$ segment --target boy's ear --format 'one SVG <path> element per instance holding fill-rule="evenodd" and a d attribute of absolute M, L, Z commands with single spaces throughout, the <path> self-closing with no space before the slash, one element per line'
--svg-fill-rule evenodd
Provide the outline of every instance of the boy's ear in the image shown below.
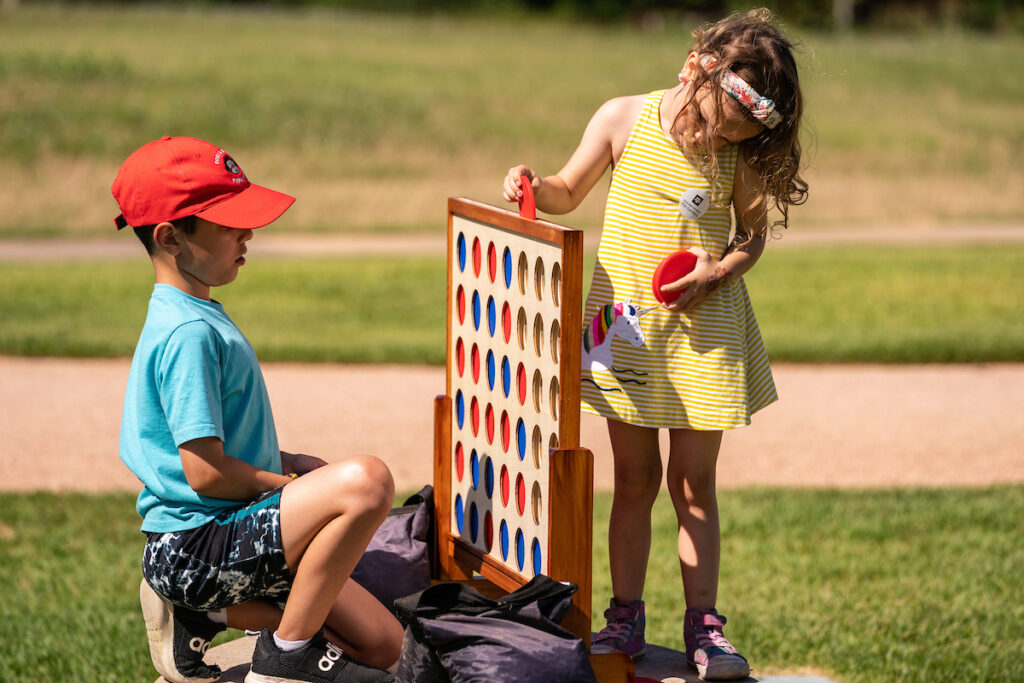
<path fill-rule="evenodd" d="M 175 226 L 169 222 L 161 222 L 154 227 L 153 232 L 153 240 L 155 245 L 161 250 L 175 257 L 181 250 L 181 246 L 176 233 Z"/>

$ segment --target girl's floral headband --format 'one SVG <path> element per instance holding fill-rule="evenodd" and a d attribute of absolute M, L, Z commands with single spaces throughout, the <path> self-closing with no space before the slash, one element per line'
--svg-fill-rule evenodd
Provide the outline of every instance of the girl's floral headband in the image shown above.
<path fill-rule="evenodd" d="M 730 69 L 725 69 L 720 79 L 721 88 L 734 98 L 750 111 L 754 118 L 769 129 L 776 127 L 782 120 L 782 115 L 776 110 L 774 101 L 759 94 L 747 83 Z M 705 54 L 700 57 L 700 64 L 706 71 L 710 71 L 719 60 L 710 54 Z"/>

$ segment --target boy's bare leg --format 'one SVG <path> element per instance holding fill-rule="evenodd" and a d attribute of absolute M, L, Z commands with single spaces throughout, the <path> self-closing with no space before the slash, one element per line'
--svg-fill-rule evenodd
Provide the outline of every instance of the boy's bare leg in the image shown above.
<path fill-rule="evenodd" d="M 347 581 L 327 616 L 328 638 L 333 641 L 352 657 L 382 669 L 389 669 L 399 659 L 404 632 L 400 622 L 386 607 L 364 588 L 354 581 Z"/>
<path fill-rule="evenodd" d="M 240 630 L 259 631 L 265 627 L 272 631 L 276 630 L 283 611 L 274 604 L 261 600 L 253 600 L 226 608 L 227 626 Z"/>
<path fill-rule="evenodd" d="M 673 428 L 670 432 L 670 450 L 667 477 L 668 487 L 676 513 L 679 527 L 678 548 L 686 607 L 709 609 L 716 605 L 719 576 L 720 548 L 721 544 L 716 489 L 716 465 L 722 437 L 722 431 L 699 431 Z"/>
<path fill-rule="evenodd" d="M 364 588 L 354 581 L 346 581 L 326 618 L 325 636 L 352 657 L 385 669 L 397 660 L 399 652 L 390 653 L 381 644 L 401 643 L 403 632 L 401 625 L 389 610 Z M 265 627 L 272 631 L 278 630 L 283 613 L 275 604 L 260 600 L 254 600 L 227 608 L 227 620 L 230 627 L 242 630 L 258 631 Z"/>
<path fill-rule="evenodd" d="M 657 430 L 608 419 L 608 428 L 614 459 L 614 489 L 608 536 L 613 595 L 620 603 L 627 604 L 642 598 L 651 544 L 651 512 L 661 484 L 662 470 Z"/>
<path fill-rule="evenodd" d="M 401 645 L 402 631 L 396 619 L 363 589 L 347 580 L 376 530 L 389 512 L 394 496 L 394 484 L 387 466 L 377 458 L 360 456 L 318 468 L 285 486 L 281 496 L 281 532 L 286 561 L 294 576 L 292 587 L 277 629 L 279 637 L 286 640 L 302 640 L 312 637 L 326 624 L 344 641 L 355 649 L 348 654 L 380 668 L 387 668 L 397 660 Z"/>

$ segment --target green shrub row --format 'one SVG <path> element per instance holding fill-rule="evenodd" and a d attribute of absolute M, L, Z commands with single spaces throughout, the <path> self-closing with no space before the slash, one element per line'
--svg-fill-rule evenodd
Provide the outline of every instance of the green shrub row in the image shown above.
<path fill-rule="evenodd" d="M 757 6 L 768 6 L 789 24 L 815 29 L 860 27 L 904 31 L 916 31 L 942 26 L 954 26 L 976 30 L 1024 32 L 1024 8 L 1018 0 L 831 0 L 763 0 L 759 2 L 736 0 L 265 0 L 258 2 L 243 0 L 163 0 L 170 4 L 219 5 L 324 6 L 362 11 L 381 12 L 507 14 L 553 14 L 569 18 L 609 22 L 627 21 L 647 25 L 656 25 L 670 20 L 701 18 L 712 20 L 734 11 L 744 11 Z M 114 0 L 129 4 L 142 4 L 137 0 Z M 88 4 L 96 0 L 79 0 L 78 4 Z"/>

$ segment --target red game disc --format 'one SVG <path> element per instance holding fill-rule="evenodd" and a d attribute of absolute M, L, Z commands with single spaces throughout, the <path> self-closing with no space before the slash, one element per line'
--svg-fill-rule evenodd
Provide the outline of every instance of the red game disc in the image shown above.
<path fill-rule="evenodd" d="M 460 337 L 457 341 L 455 350 L 457 371 L 460 377 L 464 374 L 465 366 L 465 354 L 463 341 Z"/>
<path fill-rule="evenodd" d="M 485 410 L 485 419 L 487 440 L 489 444 L 493 444 L 495 432 L 495 421 L 493 407 L 488 403 Z"/>
<path fill-rule="evenodd" d="M 464 461 L 464 451 L 461 442 L 456 443 L 455 456 L 456 473 L 458 481 L 461 481 L 463 477 Z"/>
<path fill-rule="evenodd" d="M 503 411 L 501 418 L 501 441 L 504 452 L 508 452 L 510 444 L 510 420 L 507 411 Z"/>
<path fill-rule="evenodd" d="M 676 281 L 688 274 L 694 269 L 697 259 L 696 255 L 688 251 L 682 250 L 673 253 L 666 257 L 658 266 L 655 271 L 652 282 L 653 294 L 658 301 L 664 304 L 670 304 L 687 290 L 685 289 L 673 292 L 662 292 L 661 287 Z"/>
<path fill-rule="evenodd" d="M 491 512 L 489 510 L 485 512 L 484 519 L 484 533 L 485 551 L 490 552 L 493 542 L 493 525 Z"/>
<path fill-rule="evenodd" d="M 507 506 L 509 501 L 510 487 L 510 482 L 508 468 L 503 464 L 500 473 L 500 484 L 501 498 L 503 506 Z"/>
<path fill-rule="evenodd" d="M 526 491 L 525 482 L 522 474 L 517 475 L 516 490 L 516 501 L 518 512 L 521 517 L 524 514 L 526 502 Z"/>
<path fill-rule="evenodd" d="M 518 397 L 521 405 L 525 405 L 527 390 L 527 379 L 524 365 L 520 362 L 517 372 Z"/>

